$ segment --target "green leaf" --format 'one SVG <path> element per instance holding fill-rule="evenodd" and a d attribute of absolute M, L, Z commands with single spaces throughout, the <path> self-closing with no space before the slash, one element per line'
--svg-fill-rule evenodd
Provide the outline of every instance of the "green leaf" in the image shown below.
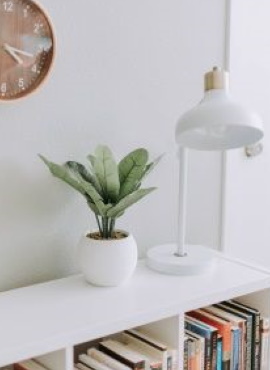
<path fill-rule="evenodd" d="M 105 204 L 103 209 L 103 213 L 101 214 L 98 209 L 96 205 L 91 200 L 90 198 L 87 202 L 87 203 L 89 207 L 96 215 L 104 217 L 104 215 L 105 217 L 107 212 L 112 206 L 112 204 Z"/>
<path fill-rule="evenodd" d="M 138 183 L 143 175 L 148 158 L 148 153 L 146 149 L 140 148 L 130 153 L 125 157 L 121 161 L 118 166 L 119 170 L 120 184 L 121 184 L 120 189 L 120 193 L 119 198 L 121 199 L 131 193 L 135 190 Z"/>
<path fill-rule="evenodd" d="M 93 185 L 86 181 L 81 177 L 80 179 L 80 183 L 83 187 L 85 191 L 90 198 L 90 200 L 94 203 L 98 210 L 99 214 L 99 215 L 104 216 L 106 213 L 107 209 L 106 205 L 105 205 L 102 197 L 97 191 Z"/>
<path fill-rule="evenodd" d="M 161 160 L 163 158 L 164 154 L 163 154 L 158 157 L 152 162 L 146 165 L 144 171 L 140 180 L 140 182 L 145 179 L 156 166 Z"/>
<path fill-rule="evenodd" d="M 112 202 L 116 201 L 119 195 L 120 185 L 118 170 L 118 168 L 111 151 L 107 146 L 98 146 L 95 152 L 96 155 L 94 163 L 94 168 L 95 174 L 98 179 L 101 186 L 103 190 L 104 198 L 107 201 L 112 201 Z"/>
<path fill-rule="evenodd" d="M 76 175 L 78 174 L 83 177 L 83 179 L 91 183 L 92 183 L 93 176 L 92 176 L 90 172 L 88 172 L 86 168 L 81 164 L 75 161 L 69 161 L 65 163 L 65 166 L 70 170 Z"/>
<path fill-rule="evenodd" d="M 60 179 L 65 182 L 73 188 L 78 191 L 83 195 L 85 196 L 86 194 L 85 190 L 78 180 L 75 179 L 70 172 L 65 166 L 59 165 L 55 163 L 51 162 L 43 156 L 39 155 L 42 161 L 46 164 L 50 171 L 52 175 Z"/>
<path fill-rule="evenodd" d="M 43 161 L 49 168 L 52 175 L 60 179 L 65 182 L 85 196 L 86 198 L 90 198 L 97 208 L 100 215 L 104 215 L 106 211 L 106 207 L 105 206 L 102 198 L 100 195 L 92 185 L 86 181 L 78 174 L 78 179 L 75 179 L 68 169 L 65 165 L 59 165 L 48 160 L 43 156 L 40 155 L 40 157 Z"/>
<path fill-rule="evenodd" d="M 151 192 L 157 188 L 153 187 L 152 188 L 142 189 L 137 190 L 132 193 L 128 195 L 124 198 L 120 200 L 118 204 L 114 206 L 107 211 L 107 217 L 116 218 L 120 217 L 125 210 L 132 205 L 137 202 Z"/>
<path fill-rule="evenodd" d="M 87 160 L 88 159 L 90 163 L 92 168 L 94 168 L 95 160 L 96 159 L 94 155 L 90 154 L 87 156 Z"/>
<path fill-rule="evenodd" d="M 98 192 L 101 196 L 102 194 L 102 189 L 98 181 L 95 176 L 96 175 L 91 174 L 86 168 L 86 167 L 79 163 L 75 161 L 69 161 L 65 163 L 65 167 L 66 166 L 73 172 L 75 176 L 79 175 L 86 181 L 92 184 Z"/>

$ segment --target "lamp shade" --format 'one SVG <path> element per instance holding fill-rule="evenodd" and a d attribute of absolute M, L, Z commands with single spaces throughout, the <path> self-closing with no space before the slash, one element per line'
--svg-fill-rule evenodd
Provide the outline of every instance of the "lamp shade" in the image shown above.
<path fill-rule="evenodd" d="M 227 87 L 227 79 L 226 72 L 215 69 L 206 75 L 205 85 L 206 91 L 203 100 L 194 108 L 182 115 L 178 121 L 176 128 L 176 142 L 180 145 L 184 147 L 201 150 L 226 150 L 241 147 L 252 144 L 263 138 L 262 120 L 258 114 L 234 101 L 230 96 Z"/>

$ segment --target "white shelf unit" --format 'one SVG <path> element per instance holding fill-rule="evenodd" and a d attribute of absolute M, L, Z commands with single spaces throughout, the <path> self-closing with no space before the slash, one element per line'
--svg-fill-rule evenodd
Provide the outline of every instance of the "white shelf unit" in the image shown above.
<path fill-rule="evenodd" d="M 270 273 L 260 269 L 229 258 L 219 257 L 217 268 L 213 273 L 201 276 L 170 276 L 159 274 L 148 269 L 143 261 L 139 263 L 134 276 L 126 285 L 114 288 L 101 288 L 92 286 L 86 283 L 80 275 L 6 292 L 0 294 L 0 367 L 29 358 L 38 358 L 40 362 L 47 366 L 52 370 L 73 370 L 74 345 L 75 346 L 133 327 L 144 326 L 145 330 L 179 350 L 179 370 L 182 370 L 184 319 L 184 312 L 232 298 L 237 298 L 261 310 L 262 315 L 270 318 Z"/>

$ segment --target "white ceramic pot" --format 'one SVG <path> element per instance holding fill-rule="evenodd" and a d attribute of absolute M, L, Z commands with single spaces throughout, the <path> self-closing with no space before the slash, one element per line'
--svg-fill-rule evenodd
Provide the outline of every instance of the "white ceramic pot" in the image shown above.
<path fill-rule="evenodd" d="M 97 240 L 89 238 L 85 235 L 80 239 L 78 247 L 78 257 L 81 270 L 87 282 L 99 286 L 116 286 L 122 284 L 130 278 L 135 269 L 137 261 L 137 245 L 133 236 L 127 233 L 128 236 L 124 238 L 116 240 Z"/>

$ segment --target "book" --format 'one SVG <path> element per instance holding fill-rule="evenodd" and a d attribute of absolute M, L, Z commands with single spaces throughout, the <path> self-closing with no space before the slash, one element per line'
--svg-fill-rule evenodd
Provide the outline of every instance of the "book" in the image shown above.
<path fill-rule="evenodd" d="M 270 340 L 269 342 L 270 330 L 270 320 L 267 318 L 261 318 L 260 325 L 261 345 L 261 355 L 260 362 L 261 370 L 269 370 L 269 348 Z"/>
<path fill-rule="evenodd" d="M 183 368 L 184 370 L 188 370 L 188 338 L 186 335 L 184 338 L 184 349 L 183 360 L 184 358 L 183 364 Z"/>
<path fill-rule="evenodd" d="M 236 327 L 232 327 L 231 332 L 232 336 L 231 347 L 231 356 L 232 354 L 231 363 L 231 370 L 239 370 L 239 348 L 240 336 L 240 332 L 239 328 L 235 326 Z"/>
<path fill-rule="evenodd" d="M 145 360 L 146 364 L 145 367 L 151 369 L 162 370 L 164 365 L 165 366 L 165 370 L 167 369 L 167 353 L 161 351 L 136 337 L 132 335 L 127 332 L 123 332 L 121 335 L 121 338 L 128 347 L 140 353 L 144 356 L 145 356 Z"/>
<path fill-rule="evenodd" d="M 251 315 L 252 322 L 251 337 L 251 364 L 252 370 L 260 370 L 260 312 L 256 309 L 234 300 L 229 300 L 231 301 L 222 302 L 229 306 L 237 309 L 246 314 Z"/>
<path fill-rule="evenodd" d="M 195 349 L 195 345 L 194 338 L 192 338 L 188 336 L 187 343 L 188 341 L 188 370 L 197 370 L 196 367 Z"/>
<path fill-rule="evenodd" d="M 30 359 L 28 360 L 27 360 L 20 362 L 14 364 L 14 370 L 48 370 L 47 368 L 35 361 L 35 360 Z"/>
<path fill-rule="evenodd" d="M 168 346 L 162 342 L 161 342 L 150 336 L 137 329 L 128 329 L 130 330 L 125 330 L 124 332 L 134 336 L 135 337 L 141 340 L 158 349 L 162 351 L 166 351 L 168 348 Z"/>
<path fill-rule="evenodd" d="M 241 318 L 245 320 L 245 331 L 244 346 L 245 344 L 244 353 L 244 360 L 243 367 L 241 367 L 245 370 L 251 370 L 251 364 L 252 366 L 251 359 L 251 354 L 252 322 L 252 316 L 240 311 L 235 308 L 228 306 L 223 303 L 220 303 L 213 306 L 218 307 Z"/>
<path fill-rule="evenodd" d="M 189 352 L 188 354 L 190 358 L 189 361 L 190 365 L 189 368 L 191 367 L 192 370 L 197 370 L 204 369 L 200 366 L 202 365 L 201 358 L 201 340 L 192 334 L 193 333 L 189 334 L 190 332 L 189 331 L 185 331 L 187 338 L 188 338 Z"/>
<path fill-rule="evenodd" d="M 178 350 L 169 346 L 163 342 L 145 333 L 140 329 L 130 329 L 124 331 L 142 340 L 161 351 L 163 351 L 163 353 L 164 359 L 167 355 L 167 362 L 163 364 L 163 368 L 169 370 L 177 370 L 178 368 Z"/>
<path fill-rule="evenodd" d="M 253 360 L 253 365 L 255 370 L 260 370 L 260 350 L 261 352 L 260 345 L 261 347 L 260 338 L 260 311 L 255 308 L 239 302 L 235 300 L 231 301 L 238 306 L 241 306 L 245 310 L 253 315 L 253 343 L 254 347 Z"/>
<path fill-rule="evenodd" d="M 80 362 L 94 370 L 110 370 L 110 367 L 106 366 L 106 365 L 101 363 L 88 355 L 84 354 L 80 354 L 79 357 L 78 356 Z"/>
<path fill-rule="evenodd" d="M 220 308 L 217 305 L 213 306 L 209 306 L 202 309 L 208 312 L 215 314 L 215 315 L 224 319 L 230 322 L 234 326 L 238 327 L 239 329 L 239 337 L 240 335 L 239 342 L 239 370 L 243 370 L 244 368 L 246 352 L 246 320 L 232 313 L 227 311 L 226 308 Z"/>
<path fill-rule="evenodd" d="M 220 318 L 208 312 L 199 309 L 194 311 L 189 312 L 188 315 L 216 328 L 217 328 L 218 332 L 223 338 L 223 351 L 222 366 L 223 370 L 230 370 L 231 358 L 231 323 Z M 217 362 L 215 362 L 213 368 L 216 369 Z"/>
<path fill-rule="evenodd" d="M 189 316 L 185 315 L 185 320 L 184 324 L 186 329 L 191 331 L 204 337 L 205 341 L 205 363 L 204 370 L 211 370 L 216 368 L 216 362 L 217 340 L 217 333 L 218 333 L 217 329 L 210 325 L 208 325 L 200 321 Z"/>
<path fill-rule="evenodd" d="M 148 348 L 153 351 L 152 352 L 153 354 L 162 359 L 162 369 L 165 370 L 172 370 L 172 359 L 171 357 L 172 353 L 168 351 L 168 346 L 163 343 L 140 331 L 135 329 L 129 329 L 131 330 L 126 330 L 122 333 L 125 335 L 125 334 L 130 336 L 130 340 L 132 340 L 132 336 L 136 342 L 136 340 L 138 340 L 142 343 L 144 343 L 146 349 Z"/>
<path fill-rule="evenodd" d="M 222 364 L 223 354 L 223 339 L 221 335 L 219 333 L 217 341 L 217 370 L 222 370 L 223 368 Z"/>
<path fill-rule="evenodd" d="M 87 355 L 91 357 L 97 361 L 107 366 L 111 369 L 116 370 L 129 370 L 131 369 L 127 366 L 118 361 L 104 353 L 100 351 L 96 348 L 92 347 L 87 350 Z"/>
<path fill-rule="evenodd" d="M 90 368 L 90 367 L 85 365 L 81 363 L 77 363 L 75 369 L 84 370 L 89 370 Z"/>
<path fill-rule="evenodd" d="M 133 350 L 132 350 L 125 345 L 114 340 L 106 340 L 99 343 L 99 349 L 103 352 L 121 362 L 134 370 L 146 369 L 145 368 L 145 360 L 142 355 L 141 355 Z"/>
<path fill-rule="evenodd" d="M 185 334 L 196 339 L 199 347 L 199 364 L 198 369 L 204 369 L 205 365 L 205 338 L 201 336 L 200 335 L 195 333 L 188 330 L 185 330 Z"/>

